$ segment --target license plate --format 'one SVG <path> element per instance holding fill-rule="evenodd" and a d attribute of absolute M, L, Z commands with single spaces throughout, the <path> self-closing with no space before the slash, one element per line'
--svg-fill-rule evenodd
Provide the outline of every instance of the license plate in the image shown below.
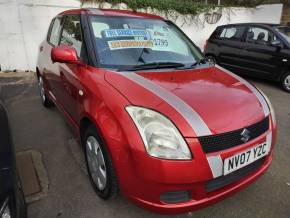
<path fill-rule="evenodd" d="M 259 144 L 254 147 L 243 152 L 230 157 L 225 159 L 224 162 L 224 175 L 226 175 L 239 169 L 250 164 L 259 159 L 265 156 L 269 153 L 270 147 L 267 142 L 266 142 Z"/>

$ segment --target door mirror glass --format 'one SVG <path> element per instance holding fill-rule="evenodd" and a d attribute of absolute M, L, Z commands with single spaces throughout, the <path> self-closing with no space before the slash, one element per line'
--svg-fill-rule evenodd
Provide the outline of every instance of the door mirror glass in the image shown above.
<path fill-rule="evenodd" d="M 54 47 L 51 52 L 51 58 L 53 62 L 66 63 L 76 64 L 80 63 L 78 57 L 77 58 L 77 53 L 75 49 L 71 47 L 67 46 L 56 46 L 58 47 Z"/>

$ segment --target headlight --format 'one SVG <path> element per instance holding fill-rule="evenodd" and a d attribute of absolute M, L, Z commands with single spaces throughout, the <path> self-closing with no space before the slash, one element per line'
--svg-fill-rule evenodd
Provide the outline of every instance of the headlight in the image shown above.
<path fill-rule="evenodd" d="M 265 93 L 258 88 L 256 87 L 263 96 L 265 99 L 269 107 L 272 119 L 274 125 L 276 125 L 276 118 L 274 109 L 269 99 Z"/>
<path fill-rule="evenodd" d="M 11 215 L 8 203 L 8 198 L 1 207 L 0 214 L 1 218 L 11 218 Z"/>
<path fill-rule="evenodd" d="M 144 143 L 146 150 L 148 154 L 154 157 L 166 159 L 181 159 L 185 160 L 187 159 L 191 159 L 191 154 L 187 145 L 184 139 L 178 130 L 172 122 L 167 118 L 161 114 L 155 111 L 148 109 L 140 107 L 133 106 L 129 106 L 125 108 L 130 115 L 138 129 Z"/>

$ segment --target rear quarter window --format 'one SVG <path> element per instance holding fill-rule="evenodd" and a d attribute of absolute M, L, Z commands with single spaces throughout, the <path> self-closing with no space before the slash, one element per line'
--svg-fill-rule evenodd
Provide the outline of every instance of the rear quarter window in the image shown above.
<path fill-rule="evenodd" d="M 217 38 L 227 40 L 241 41 L 242 38 L 245 30 L 245 27 L 241 26 L 231 26 L 229 27 L 224 27 L 219 30 L 216 36 Z"/>

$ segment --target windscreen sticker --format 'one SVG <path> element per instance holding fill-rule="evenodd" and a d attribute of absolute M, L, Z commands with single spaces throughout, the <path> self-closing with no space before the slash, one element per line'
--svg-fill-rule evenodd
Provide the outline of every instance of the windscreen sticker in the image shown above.
<path fill-rule="evenodd" d="M 168 40 L 166 39 L 155 38 L 153 39 L 154 47 L 168 47 Z"/>
<path fill-rule="evenodd" d="M 163 32 L 159 31 L 153 31 L 153 36 L 155 37 L 159 37 L 157 36 L 161 37 L 165 37 L 167 35 Z"/>
<path fill-rule="evenodd" d="M 156 27 L 152 30 L 150 30 L 151 38 L 153 41 L 153 50 L 156 50 L 165 51 L 169 49 L 169 40 L 168 31 L 167 29 L 157 28 Z"/>
<path fill-rule="evenodd" d="M 141 29 L 107 29 L 103 31 L 104 35 L 104 37 L 109 38 L 127 37 L 143 37 L 144 40 L 149 40 L 150 38 L 150 34 L 147 30 Z"/>
<path fill-rule="evenodd" d="M 117 40 L 115 41 L 108 41 L 108 43 L 111 51 L 112 50 L 122 49 L 131 48 L 152 48 L 153 46 L 153 41 L 151 40 Z"/>

